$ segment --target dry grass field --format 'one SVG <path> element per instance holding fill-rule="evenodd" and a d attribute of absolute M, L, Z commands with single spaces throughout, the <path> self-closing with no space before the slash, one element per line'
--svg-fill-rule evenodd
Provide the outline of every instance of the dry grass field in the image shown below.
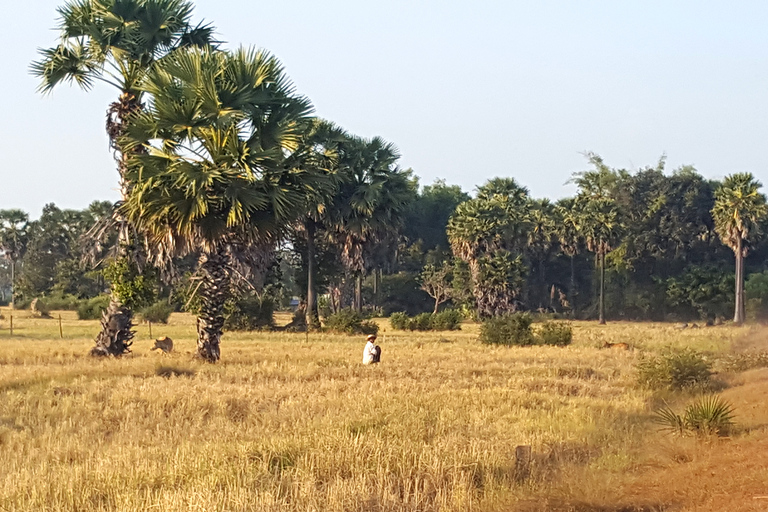
<path fill-rule="evenodd" d="M 7 309 L 0 332 L 0 511 L 537 511 L 625 512 L 650 511 L 768 511 L 768 369 L 719 376 L 728 386 L 722 394 L 735 405 L 737 426 L 731 437 L 705 440 L 674 437 L 658 431 L 652 422 L 651 393 L 635 386 L 635 366 L 639 358 L 667 347 L 691 347 L 717 355 L 736 350 L 767 350 L 767 338 L 759 328 L 716 327 L 678 331 L 671 324 L 575 323 L 573 346 L 512 348 L 482 346 L 477 340 L 478 327 L 467 323 L 460 332 L 428 333 L 395 332 L 382 320 L 383 363 L 372 368 L 361 365 L 363 338 L 322 334 L 226 333 L 220 363 L 212 366 L 194 360 L 194 318 L 174 314 L 168 326 L 153 326 L 153 336 L 169 336 L 175 341 L 175 354 L 153 352 L 147 326 L 138 326 L 133 354 L 120 360 L 93 360 L 87 356 L 98 322 L 77 321 L 73 312 L 62 312 L 64 339 L 59 338 L 58 321 L 24 318 L 26 312 L 15 312 L 15 336 L 9 337 Z M 529 476 L 523 480 L 515 469 L 515 447 L 530 444 L 533 453 Z M 599 350 L 604 341 L 629 343 L 633 351 Z"/>

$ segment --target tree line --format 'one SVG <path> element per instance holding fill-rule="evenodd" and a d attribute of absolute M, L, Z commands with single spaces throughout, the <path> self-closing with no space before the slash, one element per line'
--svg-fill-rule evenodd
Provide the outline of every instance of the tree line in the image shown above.
<path fill-rule="evenodd" d="M 285 296 L 299 295 L 302 303 L 293 327 L 316 329 L 322 317 L 347 307 L 382 314 L 456 308 L 468 316 L 483 318 L 521 310 L 549 312 L 580 318 L 718 318 L 735 308 L 734 321 L 743 322 L 746 310 L 744 278 L 761 270 L 763 258 L 753 256 L 754 266 L 745 267 L 746 254 L 766 252 L 760 234 L 766 217 L 765 199 L 751 174 L 735 174 L 720 182 L 706 180 L 688 166 L 666 175 L 663 161 L 635 172 L 608 167 L 598 155 L 588 155 L 588 170 L 573 177 L 579 194 L 556 202 L 531 198 L 528 190 L 510 177 L 494 178 L 478 188 L 473 197 L 443 181 L 421 188 L 412 170 L 399 168 L 397 147 L 378 137 L 363 139 L 315 115 L 310 100 L 297 92 L 278 60 L 262 49 L 222 50 L 211 24 L 192 23 L 192 3 L 178 0 L 81 0 L 59 8 L 61 41 L 31 66 L 45 93 L 68 81 L 87 89 L 101 82 L 117 89 L 117 100 L 107 108 L 107 130 L 115 156 L 122 199 L 115 205 L 97 203 L 79 213 L 48 205 L 38 221 L 30 222 L 24 211 L 2 211 L 2 248 L 10 275 L 19 299 L 66 294 L 84 298 L 109 290 L 110 299 L 93 354 L 118 355 L 130 350 L 134 310 L 160 298 L 197 314 L 199 356 L 213 362 L 220 358 L 220 340 L 228 319 L 247 311 L 270 309 Z"/>

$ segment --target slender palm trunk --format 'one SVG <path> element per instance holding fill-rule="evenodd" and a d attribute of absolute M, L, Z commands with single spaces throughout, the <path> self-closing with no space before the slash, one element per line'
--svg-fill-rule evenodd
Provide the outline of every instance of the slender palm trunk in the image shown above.
<path fill-rule="evenodd" d="M 15 262 L 12 258 L 10 261 L 11 265 L 11 290 L 10 305 L 10 309 L 13 310 L 15 305 L 14 303 L 15 285 Z"/>
<path fill-rule="evenodd" d="M 743 242 L 741 238 L 739 238 L 736 252 L 735 250 L 736 263 L 735 276 L 736 280 L 735 299 L 735 306 L 734 323 L 738 325 L 743 325 L 745 318 L 744 291 L 744 279 L 743 270 L 744 266 L 743 247 Z"/>
<path fill-rule="evenodd" d="M 227 268 L 228 258 L 223 249 L 210 254 L 204 254 L 200 257 L 199 264 L 202 277 L 202 282 L 198 291 L 201 301 L 201 309 L 197 321 L 198 343 L 197 341 L 198 356 L 207 361 L 214 363 L 220 359 L 220 343 L 224 321 L 224 306 L 229 290 L 230 278 Z"/>
<path fill-rule="evenodd" d="M 354 303 L 354 307 L 357 312 L 362 312 L 362 274 L 357 274 L 355 282 L 355 290 Z"/>
<path fill-rule="evenodd" d="M 315 233 L 316 229 L 315 224 L 311 219 L 306 222 L 307 244 L 307 266 L 308 270 L 307 281 L 307 294 L 306 323 L 308 329 L 315 329 L 320 327 L 317 308 L 317 296 L 315 284 Z"/>
<path fill-rule="evenodd" d="M 602 252 L 598 254 L 600 270 L 600 280 L 599 303 L 599 324 L 603 325 L 606 323 L 605 316 L 605 304 L 604 300 L 605 282 L 605 254 Z"/>
<path fill-rule="evenodd" d="M 571 306 L 572 314 L 575 316 L 577 312 L 576 303 L 576 294 L 577 296 L 575 273 L 575 256 L 573 253 L 570 257 L 570 284 Z"/>
<path fill-rule="evenodd" d="M 133 337 L 133 313 L 131 309 L 122 304 L 113 287 L 108 308 L 103 314 L 101 323 L 102 329 L 95 341 L 95 345 L 91 351 L 91 355 L 98 356 L 120 356 L 130 351 L 131 341 Z M 118 100 L 111 104 L 107 112 L 106 128 L 112 148 L 119 154 L 118 161 L 118 169 L 122 200 L 125 201 L 129 191 L 129 184 L 125 179 L 128 155 L 121 154 L 117 142 L 123 131 L 124 124 L 129 116 L 142 108 L 140 101 L 133 93 L 123 92 Z M 118 235 L 119 257 L 127 257 L 126 248 L 130 243 L 126 221 L 119 213 L 116 219 L 119 228 Z"/>

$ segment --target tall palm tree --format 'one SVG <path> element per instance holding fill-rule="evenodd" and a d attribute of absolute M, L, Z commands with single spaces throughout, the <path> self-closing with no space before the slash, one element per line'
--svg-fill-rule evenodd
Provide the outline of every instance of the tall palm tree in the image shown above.
<path fill-rule="evenodd" d="M 722 242 L 734 251 L 736 263 L 735 274 L 736 282 L 734 324 L 743 324 L 745 317 L 744 284 L 744 259 L 747 255 L 750 242 L 759 234 L 759 226 L 768 214 L 768 208 L 765 195 L 759 192 L 761 185 L 751 173 L 737 173 L 726 177 L 715 193 L 715 202 L 712 212 L 716 231 L 720 237 Z"/>
<path fill-rule="evenodd" d="M 340 169 L 338 189 L 328 218 L 341 248 L 342 261 L 355 278 L 355 291 L 354 306 L 357 311 L 362 311 L 362 277 L 365 271 L 364 247 L 378 242 L 400 229 L 409 203 L 415 195 L 415 185 L 410 176 L 410 171 L 400 170 L 396 163 L 400 156 L 395 146 L 378 137 L 368 140 L 352 137 L 339 146 Z"/>
<path fill-rule="evenodd" d="M 302 236 L 306 242 L 307 282 L 307 296 L 305 318 L 307 328 L 311 329 L 320 328 L 317 302 L 316 267 L 316 244 L 318 231 L 325 231 L 328 220 L 329 207 L 338 188 L 339 146 L 350 138 L 342 129 L 327 121 L 315 118 L 308 123 L 298 149 L 287 159 L 286 166 L 305 169 L 314 175 L 318 186 L 310 191 L 305 197 L 305 203 L 302 207 L 302 217 L 298 227 L 298 236 Z"/>
<path fill-rule="evenodd" d="M 555 212 L 554 205 L 547 199 L 531 201 L 528 212 L 530 224 L 530 229 L 527 235 L 527 250 L 536 262 L 538 269 L 539 290 L 536 292 L 539 297 L 539 307 L 543 307 L 545 299 L 549 294 L 549 288 L 546 281 L 546 262 L 550 255 L 555 240 Z"/>
<path fill-rule="evenodd" d="M 577 209 L 578 203 L 574 198 L 566 198 L 556 202 L 555 213 L 556 218 L 555 225 L 555 233 L 562 252 L 570 258 L 570 281 L 569 292 L 572 311 L 575 313 L 577 308 L 576 299 L 577 294 L 575 264 L 575 258 L 579 253 L 581 239 L 579 213 Z"/>
<path fill-rule="evenodd" d="M 576 199 L 581 203 L 579 209 L 583 236 L 589 251 L 594 252 L 599 272 L 599 297 L 598 310 L 599 324 L 605 324 L 605 256 L 612 248 L 612 244 L 616 240 L 620 226 L 616 204 L 612 199 L 605 197 L 598 197 L 582 195 Z"/>
<path fill-rule="evenodd" d="M 263 51 L 240 50 L 232 54 L 216 51 L 189 49 L 169 56 L 149 74 L 142 90 L 150 95 L 146 109 L 130 118 L 120 142 L 124 153 L 129 155 L 127 175 L 133 185 L 123 210 L 129 220 L 145 234 L 149 253 L 159 263 L 168 262 L 172 256 L 200 252 L 199 264 L 201 308 L 197 319 L 198 353 L 206 361 L 216 362 L 220 357 L 220 342 L 224 320 L 223 309 L 232 280 L 247 277 L 248 257 L 268 255 L 289 225 L 299 219 L 302 207 L 317 186 L 314 171 L 286 165 L 286 157 L 299 147 L 311 108 L 310 101 L 297 95 L 277 60 Z"/>
<path fill-rule="evenodd" d="M 17 209 L 11 209 L 9 210 L 0 210 L 0 250 L 9 262 L 11 271 L 11 294 L 10 305 L 12 310 L 14 307 L 15 279 L 15 270 L 17 262 L 24 256 L 28 237 L 27 230 L 29 223 L 29 218 L 27 213 Z"/>
<path fill-rule="evenodd" d="M 472 280 L 472 288 L 478 312 L 481 317 L 493 316 L 514 308 L 514 303 L 519 293 L 519 278 L 521 263 L 512 257 L 512 253 L 520 254 L 524 250 L 531 227 L 528 212 L 529 199 L 527 189 L 520 187 L 512 178 L 495 178 L 479 188 L 477 197 L 459 205 L 450 219 L 447 228 L 448 237 L 454 255 L 469 264 Z"/>
<path fill-rule="evenodd" d="M 71 0 L 58 9 L 61 42 L 55 47 L 41 50 L 41 59 L 32 64 L 31 72 L 41 79 L 40 91 L 47 93 L 62 83 L 75 83 L 87 91 L 100 81 L 118 89 L 119 97 L 107 109 L 106 129 L 117 161 L 122 201 L 125 201 L 130 189 L 130 183 L 126 176 L 128 155 L 121 150 L 117 141 L 124 133 L 124 126 L 127 119 L 142 108 L 142 82 L 156 62 L 179 48 L 190 46 L 206 46 L 214 43 L 212 26 L 203 24 L 191 25 L 192 3 L 185 0 Z M 102 322 L 102 328 L 92 354 L 118 356 L 129 351 L 132 337 L 132 311 L 122 303 L 117 291 L 113 289 L 112 299 Z M 124 256 L 125 248 L 130 242 L 129 229 L 117 210 L 113 218 L 119 229 L 118 251 Z M 140 146 L 133 151 L 143 151 Z"/>

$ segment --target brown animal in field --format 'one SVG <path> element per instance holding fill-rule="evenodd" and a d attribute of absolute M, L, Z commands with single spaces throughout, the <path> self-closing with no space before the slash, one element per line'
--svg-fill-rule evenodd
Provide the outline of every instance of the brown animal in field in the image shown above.
<path fill-rule="evenodd" d="M 630 346 L 626 343 L 620 342 L 622 343 L 613 343 L 605 342 L 605 344 L 600 348 L 607 349 L 630 350 Z"/>
<path fill-rule="evenodd" d="M 155 346 L 150 350 L 160 349 L 164 353 L 169 353 L 173 351 L 173 342 L 171 338 L 166 337 L 162 337 L 155 340 Z"/>

